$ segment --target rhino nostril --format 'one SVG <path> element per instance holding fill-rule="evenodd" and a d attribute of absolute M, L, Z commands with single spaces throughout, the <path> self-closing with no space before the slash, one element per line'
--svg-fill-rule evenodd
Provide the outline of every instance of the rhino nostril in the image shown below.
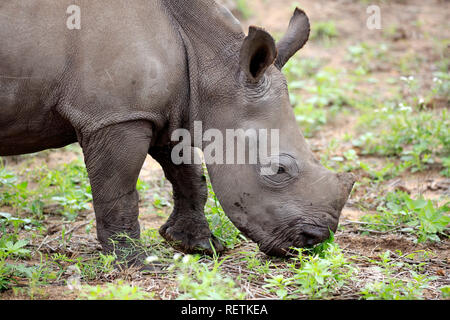
<path fill-rule="evenodd" d="M 305 245 L 309 247 L 313 246 L 318 243 L 317 239 L 309 238 L 308 238 L 305 243 Z"/>
<path fill-rule="evenodd" d="M 313 246 L 321 242 L 328 237 L 328 232 L 324 232 L 324 230 L 322 229 L 318 229 L 308 228 L 302 232 L 302 235 L 304 240 L 304 244 L 307 246 Z"/>

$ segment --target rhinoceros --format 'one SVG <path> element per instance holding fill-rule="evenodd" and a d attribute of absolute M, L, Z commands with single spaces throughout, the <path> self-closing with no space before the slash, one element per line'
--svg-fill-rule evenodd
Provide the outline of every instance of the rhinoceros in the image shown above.
<path fill-rule="evenodd" d="M 30 0 L 24 1 L 2 0 L 0 4 L 0 155 L 5 156 L 32 153 L 51 148 L 59 148 L 77 142 L 81 146 L 92 190 L 98 240 L 106 253 L 129 245 L 124 236 L 137 240 L 140 236 L 137 178 L 148 153 L 160 163 L 167 178 L 173 186 L 174 210 L 160 230 L 162 236 L 186 252 L 223 250 L 223 245 L 212 234 L 204 214 L 207 197 L 207 185 L 202 164 L 196 163 L 174 164 L 171 155 L 176 143 L 170 138 L 175 130 L 185 129 L 193 133 L 194 123 L 201 122 L 203 131 L 214 129 L 224 133 L 229 129 L 279 129 L 279 149 L 277 169 L 264 175 L 257 164 L 206 163 L 206 168 L 214 191 L 227 216 L 244 235 L 258 244 L 261 251 L 269 255 L 285 256 L 292 247 L 312 246 L 323 241 L 337 228 L 340 215 L 352 189 L 355 179 L 351 173 L 334 173 L 323 167 L 311 151 L 295 119 L 282 69 L 287 62 L 308 41 L 310 26 L 306 13 L 297 7 L 292 17 L 286 33 L 278 43 L 262 28 L 251 25 L 246 36 L 239 21 L 225 8 L 212 0 Z M 192 147 L 204 148 L 206 144 L 196 145 L 192 141 Z"/>

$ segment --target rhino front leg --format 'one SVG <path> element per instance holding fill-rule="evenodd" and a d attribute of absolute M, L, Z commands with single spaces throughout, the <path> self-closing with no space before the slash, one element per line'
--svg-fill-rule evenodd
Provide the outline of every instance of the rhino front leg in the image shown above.
<path fill-rule="evenodd" d="M 125 235 L 133 239 L 140 239 L 140 228 L 138 220 L 139 211 L 138 202 L 139 198 L 136 189 L 137 180 L 149 149 L 152 132 L 151 125 L 143 121 L 135 121 L 109 126 L 90 135 L 81 137 L 80 141 L 83 151 L 86 165 L 92 189 L 93 199 L 97 225 L 97 233 L 98 239 L 105 252 L 110 253 L 115 252 L 120 260 L 124 259 L 129 263 L 135 263 L 137 256 Z"/>
<path fill-rule="evenodd" d="M 163 169 L 166 177 L 171 183 L 173 187 L 174 209 L 168 220 L 160 229 L 160 234 L 170 243 L 184 252 L 189 253 L 193 253 L 200 252 L 212 255 L 213 251 L 211 247 L 212 242 L 215 252 L 220 252 L 225 249 L 222 245 L 212 234 L 204 214 L 204 207 L 207 200 L 208 191 L 207 190 L 206 179 L 203 173 L 203 169 L 201 165 L 175 165 L 171 160 L 171 149 L 163 147 L 155 147 L 150 149 L 150 155 L 159 162 Z"/>

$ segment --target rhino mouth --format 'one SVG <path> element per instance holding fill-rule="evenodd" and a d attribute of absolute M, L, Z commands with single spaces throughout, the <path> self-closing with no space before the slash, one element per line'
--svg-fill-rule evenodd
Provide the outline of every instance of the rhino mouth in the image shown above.
<path fill-rule="evenodd" d="M 258 242 L 260 250 L 268 256 L 283 257 L 296 255 L 295 248 L 310 248 L 320 243 L 329 238 L 330 235 L 330 231 L 335 232 L 337 228 L 337 222 L 330 225 L 302 223 L 300 223 L 294 228 L 290 227 L 284 230 L 276 232 L 271 236 L 269 240 Z"/>

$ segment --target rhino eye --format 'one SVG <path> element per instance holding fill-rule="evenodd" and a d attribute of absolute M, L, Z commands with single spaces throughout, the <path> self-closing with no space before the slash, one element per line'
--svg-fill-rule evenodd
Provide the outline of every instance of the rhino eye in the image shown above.
<path fill-rule="evenodd" d="M 299 167 L 297 162 L 295 158 L 286 154 L 282 154 L 278 157 L 274 157 L 270 159 L 270 165 L 265 167 L 261 168 L 261 177 L 264 182 L 271 187 L 281 188 L 286 186 L 298 178 L 299 174 Z"/>

